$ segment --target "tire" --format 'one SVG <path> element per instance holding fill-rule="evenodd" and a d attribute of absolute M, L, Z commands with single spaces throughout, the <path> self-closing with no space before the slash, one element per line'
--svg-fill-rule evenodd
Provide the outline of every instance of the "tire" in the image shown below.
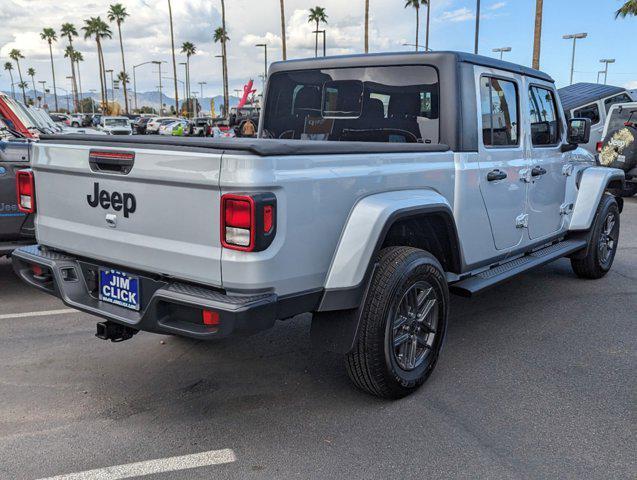
<path fill-rule="evenodd" d="M 597 210 L 592 228 L 586 256 L 581 258 L 571 258 L 572 269 L 578 277 L 588 279 L 599 279 L 605 276 L 611 268 L 617 251 L 620 226 L 620 214 L 617 202 L 613 196 L 604 193 Z"/>
<path fill-rule="evenodd" d="M 346 355 L 345 361 L 348 374 L 355 385 L 363 391 L 382 398 L 397 399 L 411 394 L 425 382 L 435 367 L 445 335 L 448 315 L 449 295 L 447 283 L 440 263 L 428 252 L 410 247 L 390 247 L 382 250 L 378 257 L 378 267 L 373 276 L 361 314 L 358 337 L 352 351 Z M 407 308 L 411 301 L 417 308 Z"/>

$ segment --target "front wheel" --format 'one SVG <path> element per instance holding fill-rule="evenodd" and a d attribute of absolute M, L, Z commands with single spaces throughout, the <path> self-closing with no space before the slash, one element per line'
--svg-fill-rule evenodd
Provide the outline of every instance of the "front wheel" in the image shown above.
<path fill-rule="evenodd" d="M 606 275 L 611 268 L 617 251 L 620 227 L 620 214 L 617 202 L 612 195 L 605 194 L 601 200 L 596 213 L 587 250 L 586 256 L 579 258 L 571 258 L 571 266 L 578 277 L 590 279 L 599 279 Z"/>
<path fill-rule="evenodd" d="M 389 247 L 381 251 L 378 258 L 378 267 L 373 276 L 362 311 L 357 342 L 351 352 L 346 355 L 346 365 L 349 376 L 358 388 L 378 397 L 393 399 L 401 398 L 413 392 L 423 384 L 434 369 L 442 346 L 447 324 L 449 297 L 448 288 L 442 267 L 435 257 L 425 251 L 409 247 Z"/>

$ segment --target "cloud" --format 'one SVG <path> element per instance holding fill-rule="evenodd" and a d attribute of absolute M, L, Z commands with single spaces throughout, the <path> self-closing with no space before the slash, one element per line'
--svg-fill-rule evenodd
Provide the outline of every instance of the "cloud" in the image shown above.
<path fill-rule="evenodd" d="M 498 2 L 491 5 L 487 7 L 487 10 L 492 11 L 498 10 L 504 8 L 507 4 L 506 2 L 502 1 L 503 2 Z"/>
<path fill-rule="evenodd" d="M 437 21 L 444 22 L 462 22 L 476 19 L 475 18 L 475 13 L 471 10 L 465 7 L 454 10 L 443 12 Z"/>
<path fill-rule="evenodd" d="M 637 90 L 637 81 L 630 81 L 624 85 L 624 89 L 625 88 L 629 90 Z"/>

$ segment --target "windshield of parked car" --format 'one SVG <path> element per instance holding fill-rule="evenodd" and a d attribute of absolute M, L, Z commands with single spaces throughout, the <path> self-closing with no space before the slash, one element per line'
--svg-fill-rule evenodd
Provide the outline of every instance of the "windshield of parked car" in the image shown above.
<path fill-rule="evenodd" d="M 270 76 L 263 130 L 263 137 L 286 139 L 411 143 L 439 143 L 439 82 L 436 69 L 429 66 L 389 66 L 295 71 L 276 73 Z"/>
<path fill-rule="evenodd" d="M 110 127 L 126 127 L 130 124 L 128 119 L 118 118 L 106 118 L 108 119 L 104 119 L 104 125 Z"/>

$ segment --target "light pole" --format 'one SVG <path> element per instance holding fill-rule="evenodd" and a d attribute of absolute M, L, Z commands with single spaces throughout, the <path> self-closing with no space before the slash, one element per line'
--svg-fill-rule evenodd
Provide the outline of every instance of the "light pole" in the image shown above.
<path fill-rule="evenodd" d="M 113 86 L 113 70 L 111 69 L 109 70 L 105 70 L 105 73 L 109 73 L 111 78 L 112 102 L 116 101 L 115 100 L 114 96 L 115 94 Z M 106 107 L 108 111 L 107 113 L 110 113 L 110 109 L 108 105 L 108 90 L 106 86 Z"/>
<path fill-rule="evenodd" d="M 66 77 L 67 80 L 71 80 L 72 82 L 73 78 L 72 76 L 66 76 Z M 74 92 L 73 84 L 71 82 L 71 92 Z M 71 113 L 71 110 L 69 110 L 69 113 Z M 77 113 L 77 110 L 75 110 L 75 113 Z"/>
<path fill-rule="evenodd" d="M 207 82 L 203 81 L 198 82 L 198 83 L 200 87 L 200 97 L 203 101 L 204 96 L 203 93 L 203 85 L 207 85 Z"/>
<path fill-rule="evenodd" d="M 178 79 L 176 81 L 183 85 L 184 91 L 186 90 L 186 86 L 185 82 Z M 161 77 L 165 80 L 176 80 L 172 77 Z M 184 101 L 187 101 L 187 97 L 184 97 Z M 176 112 L 177 116 L 179 116 L 179 112 Z"/>
<path fill-rule="evenodd" d="M 136 76 L 135 69 L 144 65 L 155 63 L 154 61 L 147 61 L 133 66 L 133 75 L 134 91 L 135 107 L 136 111 L 138 108 L 137 99 L 136 80 Z"/>
<path fill-rule="evenodd" d="M 89 98 L 91 99 L 91 102 L 92 114 L 95 115 L 95 103 L 93 99 L 93 98 L 92 94 Z M 97 93 L 96 92 L 96 90 L 94 89 L 90 89 L 89 92 L 93 94 Z"/>
<path fill-rule="evenodd" d="M 504 59 L 503 58 L 503 53 L 512 51 L 512 48 L 510 47 L 503 47 L 499 48 L 494 48 L 492 51 L 495 53 L 500 53 L 500 60 Z"/>
<path fill-rule="evenodd" d="M 161 117 L 163 110 L 163 97 L 162 93 L 161 72 L 161 67 L 162 61 L 152 61 L 152 63 L 158 66 L 158 71 L 159 71 L 158 75 L 159 81 L 158 89 L 159 93 L 159 114 Z"/>
<path fill-rule="evenodd" d="M 311 33 L 313 33 L 317 34 L 321 33 L 323 37 L 323 55 L 325 58 L 326 54 L 326 30 L 316 30 Z"/>
<path fill-rule="evenodd" d="M 476 13 L 475 39 L 474 52 L 474 54 L 478 54 L 479 41 L 479 37 L 480 15 L 480 0 L 477 0 Z"/>
<path fill-rule="evenodd" d="M 70 107 L 69 96 L 69 91 L 61 87 L 57 86 L 57 89 L 59 89 L 65 92 L 66 99 L 67 103 L 67 112 L 71 113 Z"/>
<path fill-rule="evenodd" d="M 43 97 L 43 102 L 45 106 L 47 104 L 46 99 L 46 86 L 45 88 L 46 81 L 37 81 L 42 85 Z"/>
<path fill-rule="evenodd" d="M 254 45 L 257 47 L 263 47 L 264 49 L 264 85 L 267 78 L 268 57 L 267 53 L 268 47 L 268 45 L 264 43 Z"/>
<path fill-rule="evenodd" d="M 587 38 L 588 33 L 579 33 L 575 34 L 571 34 L 565 35 L 562 38 L 568 40 L 573 39 L 572 58 L 570 78 L 570 83 L 572 86 L 573 82 L 574 68 L 575 60 L 576 42 L 578 39 L 582 39 Z"/>
<path fill-rule="evenodd" d="M 604 84 L 607 84 L 608 64 L 615 63 L 616 60 L 614 59 L 601 59 L 600 62 L 605 64 L 604 77 Z"/>
<path fill-rule="evenodd" d="M 215 55 L 215 58 L 220 58 L 222 61 L 222 70 L 224 74 L 222 78 L 225 80 L 222 80 L 224 95 L 224 108 L 223 115 L 225 119 L 229 119 L 229 105 L 225 105 L 225 96 L 226 92 L 225 77 L 225 62 L 224 60 L 225 58 L 223 54 L 219 55 Z M 229 97 L 227 103 L 231 103 Z"/>

